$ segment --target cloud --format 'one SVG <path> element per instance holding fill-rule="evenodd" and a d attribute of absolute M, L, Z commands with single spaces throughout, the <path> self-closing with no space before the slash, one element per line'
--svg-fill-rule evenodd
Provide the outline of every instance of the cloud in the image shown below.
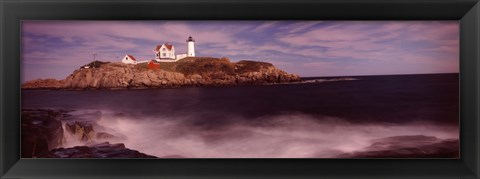
<path fill-rule="evenodd" d="M 265 22 L 261 24 L 260 24 L 250 31 L 252 31 L 258 33 L 266 31 L 268 29 L 276 27 L 279 23 L 279 21 L 267 21 L 269 22 Z"/>
<path fill-rule="evenodd" d="M 303 21 L 299 22 L 296 22 L 279 28 L 282 29 L 289 33 L 297 33 L 305 31 L 319 24 L 325 22 L 323 21 Z"/>
<path fill-rule="evenodd" d="M 458 41 L 458 24 L 450 22 L 442 23 L 416 22 L 375 22 L 340 22 L 331 24 L 325 27 L 319 28 L 303 33 L 287 33 L 281 32 L 276 35 L 280 42 L 293 46 L 303 46 L 307 45 L 312 46 L 323 47 L 329 49 L 322 57 L 348 57 L 360 59 L 382 59 L 393 54 L 405 53 L 410 51 L 409 46 L 419 43 L 429 43 L 434 45 L 434 47 L 443 46 L 444 48 L 457 49 L 458 53 L 458 45 L 454 44 Z"/>

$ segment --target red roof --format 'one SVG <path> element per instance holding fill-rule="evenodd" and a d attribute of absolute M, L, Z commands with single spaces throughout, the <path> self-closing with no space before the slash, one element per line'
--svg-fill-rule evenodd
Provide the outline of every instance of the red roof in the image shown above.
<path fill-rule="evenodd" d="M 155 61 L 151 60 L 148 64 L 148 66 L 147 64 L 148 69 L 160 69 L 160 64 Z"/>
<path fill-rule="evenodd" d="M 160 64 L 160 63 L 154 60 L 151 60 L 147 63 L 152 64 Z"/>
<path fill-rule="evenodd" d="M 131 55 L 127 54 L 128 57 L 134 61 L 136 61 L 136 59 Z"/>
<path fill-rule="evenodd" d="M 170 50 L 172 50 L 173 46 L 174 45 L 169 44 L 165 44 L 166 47 Z"/>
<path fill-rule="evenodd" d="M 161 45 L 157 45 L 155 51 L 159 51 L 162 46 L 165 45 L 166 46 L 168 50 L 172 50 L 173 46 L 173 45 L 166 43 L 165 43 Z"/>

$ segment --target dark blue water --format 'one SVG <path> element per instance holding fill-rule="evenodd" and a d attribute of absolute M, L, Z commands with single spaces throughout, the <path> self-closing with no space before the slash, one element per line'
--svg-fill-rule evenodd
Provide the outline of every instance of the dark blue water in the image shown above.
<path fill-rule="evenodd" d="M 31 108 L 53 107 L 58 108 L 85 109 L 103 109 L 121 111 L 127 114 L 132 113 L 140 113 L 146 115 L 177 115 L 194 114 L 201 118 L 206 118 L 210 121 L 220 118 L 226 114 L 243 117 L 247 119 L 270 115 L 290 113 L 302 113 L 315 115 L 339 117 L 354 123 L 382 122 L 399 123 L 423 120 L 432 122 L 458 124 L 459 103 L 458 74 L 436 74 L 434 75 L 402 75 L 353 77 L 357 80 L 314 83 L 255 86 L 215 87 L 164 89 L 124 90 L 62 91 L 22 91 L 22 107 Z M 221 119 L 218 123 L 226 122 Z M 338 77 L 320 79 L 333 79 Z"/>
<path fill-rule="evenodd" d="M 177 155 L 193 157 L 332 157 L 333 153 L 354 151 L 369 145 L 368 140 L 399 135 L 427 135 L 442 138 L 458 138 L 459 106 L 459 81 L 458 74 L 433 74 L 427 75 L 355 76 L 351 81 L 338 77 L 320 78 L 304 78 L 308 83 L 255 86 L 209 87 L 197 87 L 165 89 L 68 91 L 32 90 L 22 91 L 22 108 L 57 108 L 79 110 L 96 110 L 116 114 L 103 120 L 107 125 L 129 135 L 132 140 L 123 141 L 127 146 L 156 156 Z M 152 146 L 152 141 L 162 141 Z M 312 82 L 316 79 L 320 82 Z"/>

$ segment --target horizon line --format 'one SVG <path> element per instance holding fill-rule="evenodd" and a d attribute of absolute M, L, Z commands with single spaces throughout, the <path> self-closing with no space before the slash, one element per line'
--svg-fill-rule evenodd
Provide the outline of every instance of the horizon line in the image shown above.
<path fill-rule="evenodd" d="M 420 73 L 402 74 L 386 74 L 368 75 L 354 75 L 336 76 L 300 76 L 300 78 L 319 78 L 326 77 L 330 78 L 335 77 L 360 77 L 377 76 L 394 76 L 411 75 L 433 75 L 450 74 L 460 74 L 460 72 L 449 72 L 447 73 Z M 38 80 L 42 80 L 51 79 L 58 80 L 62 80 L 64 79 L 50 78 L 35 78 L 37 79 L 26 80 L 21 83 L 24 83 L 29 81 Z"/>
<path fill-rule="evenodd" d="M 393 76 L 410 75 L 432 75 L 449 74 L 460 74 L 460 72 L 446 72 L 444 73 L 414 73 L 396 74 L 381 74 L 363 75 L 343 75 L 337 76 L 339 75 L 331 76 L 299 76 L 302 78 L 307 78 L 324 77 L 358 77 L 375 76 Z"/>

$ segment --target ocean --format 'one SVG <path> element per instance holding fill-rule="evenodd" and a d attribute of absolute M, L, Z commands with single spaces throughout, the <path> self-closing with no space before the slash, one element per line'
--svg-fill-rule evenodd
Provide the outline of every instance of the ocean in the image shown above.
<path fill-rule="evenodd" d="M 100 111 L 102 115 L 99 124 L 125 137 L 112 142 L 124 143 L 126 147 L 159 157 L 214 158 L 336 158 L 359 152 L 379 151 L 378 144 L 397 137 L 407 136 L 404 140 L 416 140 L 422 137 L 432 136 L 439 141 L 459 138 L 459 74 L 390 75 L 378 76 L 322 77 L 303 78 L 305 82 L 299 83 L 252 86 L 206 87 L 185 87 L 169 89 L 101 90 L 72 91 L 64 90 L 22 90 L 22 108 L 34 109 L 41 108 L 74 110 L 80 112 Z M 380 149 L 385 150 L 397 150 L 388 146 Z M 411 145 L 403 141 L 402 145 Z"/>

